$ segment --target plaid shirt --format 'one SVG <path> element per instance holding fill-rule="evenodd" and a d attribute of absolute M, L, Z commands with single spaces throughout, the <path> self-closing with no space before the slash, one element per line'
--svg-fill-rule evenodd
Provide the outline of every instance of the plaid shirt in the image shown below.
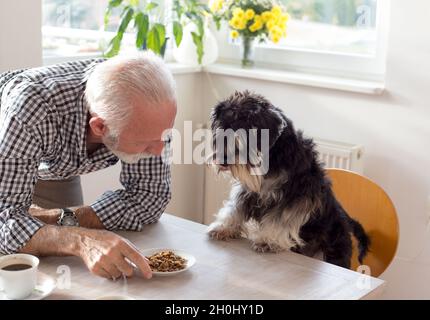
<path fill-rule="evenodd" d="M 87 76 L 96 65 L 104 59 L 89 59 L 45 67 L 7 72 L 0 75 L 0 248 L 0 253 L 14 253 L 26 244 L 36 231 L 44 225 L 41 221 L 33 217 L 28 213 L 35 184 L 38 179 L 62 179 L 95 171 L 114 165 L 119 159 L 104 146 L 87 156 L 86 143 L 86 133 L 88 122 L 88 108 L 84 95 Z M 152 223 L 158 220 L 170 199 L 170 165 L 160 157 L 155 156 L 140 161 L 136 164 L 129 164 L 122 162 L 120 181 L 124 189 L 105 192 L 91 207 L 107 229 L 140 230 L 144 224 Z"/>

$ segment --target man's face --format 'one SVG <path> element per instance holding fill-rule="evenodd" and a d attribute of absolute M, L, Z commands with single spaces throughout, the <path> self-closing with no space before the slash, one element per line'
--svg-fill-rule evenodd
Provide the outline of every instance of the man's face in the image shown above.
<path fill-rule="evenodd" d="M 161 155 L 164 147 L 164 140 L 166 131 L 172 128 L 176 115 L 176 103 L 172 102 L 166 102 L 156 106 L 151 106 L 139 105 L 134 108 L 133 114 L 129 122 L 117 138 L 112 137 L 109 133 L 103 138 L 103 143 L 121 160 L 127 163 L 135 163 L 144 158 Z"/>

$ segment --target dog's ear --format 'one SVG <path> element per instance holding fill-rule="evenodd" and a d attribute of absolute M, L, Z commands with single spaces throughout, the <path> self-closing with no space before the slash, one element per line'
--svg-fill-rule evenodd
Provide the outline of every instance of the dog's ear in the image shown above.
<path fill-rule="evenodd" d="M 270 146 L 271 148 L 286 129 L 287 131 L 288 121 L 288 120 L 284 114 L 281 109 L 278 108 L 273 106 L 270 110 L 271 115 L 272 119 L 272 124 L 273 124 L 270 131 Z"/>

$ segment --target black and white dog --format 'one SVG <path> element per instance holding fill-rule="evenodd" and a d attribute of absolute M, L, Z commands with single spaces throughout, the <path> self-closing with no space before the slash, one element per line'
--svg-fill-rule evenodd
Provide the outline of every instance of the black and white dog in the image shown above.
<path fill-rule="evenodd" d="M 321 252 L 325 261 L 350 269 L 352 250 L 351 232 L 357 239 L 359 247 L 359 258 L 360 264 L 369 249 L 370 241 L 361 225 L 348 215 L 336 199 L 331 189 L 331 183 L 318 159 L 318 155 L 312 140 L 304 137 L 301 131 L 295 131 L 292 121 L 288 119 L 280 109 L 274 106 L 262 96 L 245 91 L 236 93 L 216 105 L 211 115 L 211 126 L 214 144 L 214 164 L 218 171 L 229 172 L 236 181 L 232 188 L 229 200 L 218 213 L 215 221 L 209 227 L 209 236 L 214 239 L 223 240 L 245 236 L 252 242 L 252 248 L 259 252 L 277 252 L 283 250 L 291 250 L 310 256 Z M 264 152 L 263 139 L 257 140 L 257 152 L 248 152 L 248 163 L 238 163 L 238 156 L 246 144 L 250 144 L 251 134 L 247 134 L 244 139 L 235 138 L 234 147 L 220 147 L 220 133 L 229 129 L 233 131 L 257 132 L 257 137 L 261 138 L 262 129 L 268 129 L 269 135 L 267 140 L 268 146 Z M 265 160 L 268 168 L 260 175 L 251 154 L 257 155 L 261 171 L 261 165 Z M 233 163 L 227 161 L 228 156 L 234 157 Z"/>

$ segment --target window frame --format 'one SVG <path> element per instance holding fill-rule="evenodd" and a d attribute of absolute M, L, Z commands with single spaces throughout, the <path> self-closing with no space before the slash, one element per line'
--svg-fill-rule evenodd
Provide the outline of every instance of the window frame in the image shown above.
<path fill-rule="evenodd" d="M 292 47 L 280 47 L 275 45 L 265 44 L 258 44 L 255 49 L 255 59 L 256 65 L 267 68 L 284 69 L 296 72 L 312 73 L 365 80 L 383 81 L 385 74 L 385 65 L 388 37 L 390 14 L 390 0 L 378 0 L 376 18 L 376 24 L 377 42 L 374 55 L 343 53 Z M 219 45 L 219 59 L 224 62 L 236 62 L 240 60 L 240 43 L 228 41 L 229 30 L 227 25 L 223 24 L 221 30 L 217 31 L 213 29 Z"/>
<path fill-rule="evenodd" d="M 69 34 L 69 38 L 90 39 L 100 42 L 101 40 L 106 47 L 110 40 L 116 35 L 116 31 L 97 30 L 62 27 L 44 26 L 42 23 L 42 56 L 43 64 L 47 65 L 81 59 L 100 57 L 104 54 L 103 49 L 95 51 L 91 51 L 78 53 L 62 54 L 45 54 L 47 53 L 43 47 L 44 33 L 47 34 L 63 36 Z M 121 46 L 122 46 L 121 53 L 136 51 L 135 44 L 135 40 L 136 34 L 133 32 L 125 32 Z M 161 12 L 160 20 L 164 20 L 165 23 L 170 16 L 166 14 L 167 10 L 171 11 L 171 7 L 170 0 L 160 0 L 156 1 L 161 9 L 157 9 Z M 165 59 L 168 61 L 173 61 L 173 56 L 171 50 L 171 46 L 168 44 L 165 55 Z M 43 0 L 42 3 L 42 17 L 43 15 Z M 170 34 L 170 28 L 166 31 Z"/>

